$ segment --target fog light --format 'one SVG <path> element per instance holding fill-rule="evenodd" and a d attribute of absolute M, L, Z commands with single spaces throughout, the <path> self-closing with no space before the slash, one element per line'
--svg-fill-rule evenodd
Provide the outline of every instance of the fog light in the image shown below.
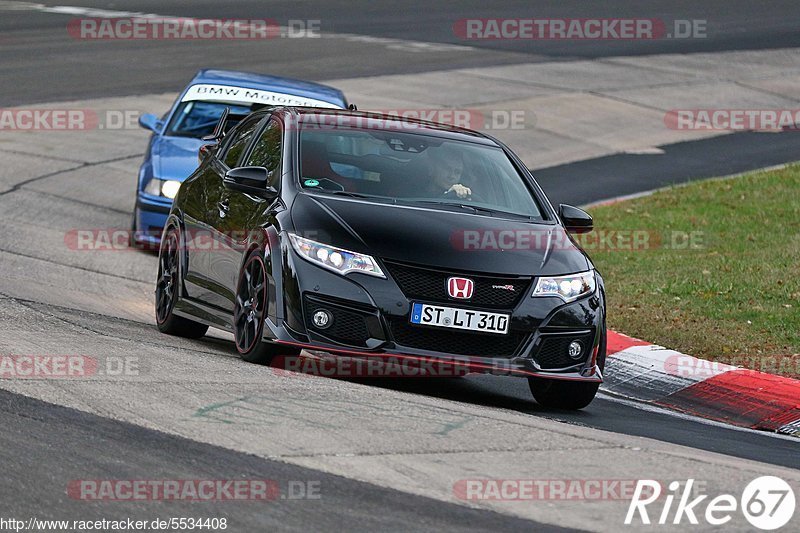
<path fill-rule="evenodd" d="M 330 313 L 324 310 L 318 310 L 313 314 L 312 319 L 314 326 L 320 329 L 325 329 L 331 325 L 332 321 L 332 317 Z"/>
<path fill-rule="evenodd" d="M 574 359 L 578 359 L 582 355 L 583 349 L 582 344 L 577 341 L 572 341 L 568 347 L 568 353 L 570 357 Z"/>

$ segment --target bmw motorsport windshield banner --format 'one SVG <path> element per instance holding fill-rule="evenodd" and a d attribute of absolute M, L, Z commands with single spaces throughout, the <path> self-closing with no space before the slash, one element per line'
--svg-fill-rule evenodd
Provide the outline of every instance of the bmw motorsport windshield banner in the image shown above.
<path fill-rule="evenodd" d="M 260 104 L 278 106 L 299 106 L 329 108 L 340 108 L 337 105 L 317 99 L 276 92 L 232 86 L 209 84 L 198 84 L 190 87 L 181 101 L 218 101 L 236 103 Z"/>

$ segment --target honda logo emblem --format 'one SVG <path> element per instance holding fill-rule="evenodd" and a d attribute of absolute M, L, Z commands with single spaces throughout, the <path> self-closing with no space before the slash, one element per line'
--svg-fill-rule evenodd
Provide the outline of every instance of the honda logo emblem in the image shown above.
<path fill-rule="evenodd" d="M 449 277 L 447 283 L 448 293 L 451 298 L 465 299 L 469 299 L 472 297 L 474 288 L 474 283 L 471 279 L 456 277 Z"/>

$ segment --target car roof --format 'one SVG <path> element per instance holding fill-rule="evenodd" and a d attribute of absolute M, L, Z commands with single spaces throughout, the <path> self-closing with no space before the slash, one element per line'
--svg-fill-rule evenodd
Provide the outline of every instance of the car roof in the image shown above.
<path fill-rule="evenodd" d="M 277 76 L 239 71 L 216 69 L 205 69 L 197 72 L 189 85 L 201 83 L 242 86 L 249 88 L 276 91 L 325 101 L 347 108 L 347 101 L 343 93 L 338 89 L 322 84 L 309 81 Z"/>
<path fill-rule="evenodd" d="M 373 129 L 389 131 L 400 131 L 404 133 L 415 133 L 494 146 L 500 146 L 499 142 L 492 137 L 480 132 L 457 126 L 379 112 L 361 111 L 346 109 L 326 109 L 302 107 L 285 107 L 271 110 L 273 112 L 291 115 L 300 123 L 310 123 L 316 119 L 323 130 L 333 124 L 348 128 L 352 127 L 356 128 Z M 271 112 L 265 109 L 264 113 Z"/>

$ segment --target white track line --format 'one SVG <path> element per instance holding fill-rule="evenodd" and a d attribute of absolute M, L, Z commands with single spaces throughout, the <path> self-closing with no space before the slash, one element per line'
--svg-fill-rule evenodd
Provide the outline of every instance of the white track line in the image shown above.
<path fill-rule="evenodd" d="M 187 17 L 130 11 L 101 9 L 88 7 L 59 5 L 55 6 L 48 6 L 40 3 L 17 1 L 0 1 L 0 11 L 34 11 L 52 14 L 100 18 L 142 18 L 146 19 L 191 18 Z M 320 31 L 317 35 L 321 38 L 338 39 L 347 41 L 374 45 L 393 50 L 398 50 L 413 53 L 446 52 L 466 52 L 478 50 L 472 46 L 429 42 L 363 35 Z M 281 34 L 285 36 L 288 28 L 281 26 Z"/>

